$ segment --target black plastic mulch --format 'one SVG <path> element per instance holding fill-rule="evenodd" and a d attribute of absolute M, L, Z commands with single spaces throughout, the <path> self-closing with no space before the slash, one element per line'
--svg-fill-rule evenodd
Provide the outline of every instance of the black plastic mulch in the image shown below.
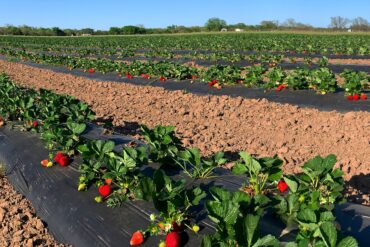
<path fill-rule="evenodd" d="M 63 168 L 58 166 L 48 169 L 41 167 L 40 161 L 49 155 L 40 139 L 36 136 L 29 133 L 14 131 L 4 127 L 0 131 L 0 161 L 7 166 L 7 176 L 9 180 L 16 189 L 30 200 L 38 216 L 47 223 L 48 228 L 58 241 L 80 247 L 97 246 L 129 246 L 129 241 L 132 233 L 139 229 L 145 229 L 149 224 L 149 215 L 155 211 L 151 203 L 143 201 L 128 202 L 117 208 L 108 208 L 103 204 L 96 204 L 93 199 L 97 194 L 96 188 L 91 188 L 85 192 L 77 192 L 77 183 L 79 174 L 77 167 L 78 160 L 68 167 Z M 353 204 L 337 205 L 335 212 L 338 222 L 341 226 L 344 234 L 348 234 L 357 238 L 361 246 L 366 246 L 370 232 L 370 212 L 369 207 Z M 231 175 L 227 170 L 220 169 L 216 172 L 222 176 L 215 179 L 204 180 L 196 183 L 206 190 L 213 185 L 221 186 L 236 191 L 241 185 L 245 178 Z M 262 235 L 270 233 L 279 236 L 285 225 L 269 211 L 263 218 L 260 226 Z M 113 140 L 120 145 L 127 144 L 133 140 L 127 137 L 119 135 L 103 135 L 103 130 L 91 124 L 84 138 L 95 139 Z M 197 213 L 197 218 L 201 227 L 201 234 L 209 233 L 214 231 L 214 225 L 204 214 L 204 210 Z M 202 237 L 188 231 L 183 234 L 184 246 L 199 246 Z M 143 246 L 157 246 L 159 237 L 150 237 Z M 143 168 L 143 172 L 150 175 L 157 166 L 153 164 Z M 166 171 L 176 179 L 185 177 L 181 174 L 167 170 Z M 282 241 L 293 240 L 291 234 L 282 239 Z M 116 145 L 117 150 L 122 148 Z"/>

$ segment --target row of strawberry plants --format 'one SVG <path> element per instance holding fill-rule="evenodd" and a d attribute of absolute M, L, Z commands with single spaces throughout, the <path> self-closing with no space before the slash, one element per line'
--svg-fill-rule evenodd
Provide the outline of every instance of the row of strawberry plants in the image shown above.
<path fill-rule="evenodd" d="M 69 38 L 41 37 L 0 37 L 0 46 L 17 47 L 28 49 L 35 47 L 42 47 L 47 50 L 66 47 L 74 49 L 86 48 L 94 50 L 108 50 L 127 49 L 132 50 L 145 49 L 168 50 L 203 50 L 220 51 L 231 50 L 229 51 L 249 50 L 271 52 L 284 52 L 333 54 L 359 54 L 366 55 L 370 52 L 368 35 L 363 35 L 357 34 L 353 35 L 339 34 L 335 35 L 315 34 L 269 33 L 244 33 L 242 34 L 203 34 L 181 35 L 170 35 L 110 37 L 77 37 Z"/>
<path fill-rule="evenodd" d="M 133 59 L 137 58 L 141 59 L 143 56 L 151 59 L 154 61 L 158 61 L 162 59 L 166 59 L 169 61 L 175 62 L 180 59 L 203 60 L 229 62 L 233 63 L 243 61 L 253 64 L 262 64 L 270 67 L 274 67 L 282 63 L 287 62 L 294 64 L 301 60 L 305 66 L 311 66 L 315 63 L 321 67 L 326 67 L 329 63 L 329 59 L 325 56 L 315 59 L 309 56 L 305 56 L 301 59 L 294 56 L 286 56 L 282 54 L 251 54 L 247 55 L 234 52 L 231 53 L 219 52 L 204 53 L 195 51 L 195 52 L 183 54 L 176 54 L 172 52 L 164 50 L 158 51 L 145 51 L 144 55 L 141 52 L 137 53 L 127 50 L 123 51 L 119 51 L 115 54 L 109 49 L 109 58 L 104 55 L 89 53 L 84 54 L 83 50 L 79 50 L 67 52 L 48 52 L 40 53 L 36 51 L 29 51 L 28 49 L 27 53 L 34 54 L 41 54 L 59 56 L 69 56 L 94 59 L 94 58 L 115 59 L 111 57 L 117 56 L 116 59 L 121 59 L 128 58 Z M 25 52 L 24 50 L 4 48 L 2 48 L 3 53 L 14 53 L 22 51 Z"/>
<path fill-rule="evenodd" d="M 88 57 L 92 58 L 94 57 L 107 58 L 115 56 L 119 59 L 140 57 L 144 57 L 154 59 L 181 59 L 202 60 L 231 62 L 233 63 L 243 61 L 251 63 L 263 63 L 272 66 L 285 62 L 297 63 L 297 57 L 291 56 L 287 56 L 283 54 L 244 54 L 236 52 L 198 52 L 198 51 L 179 54 L 173 51 L 163 50 L 158 51 L 154 50 L 146 51 L 144 53 L 141 51 L 137 52 L 129 50 L 121 50 L 117 51 L 111 50 L 107 50 L 102 53 L 95 50 L 87 50 L 83 49 L 71 50 L 66 51 L 62 50 L 54 51 L 50 52 L 49 50 L 45 51 L 37 49 L 27 49 L 28 53 L 38 54 L 42 53 L 50 55 L 65 55 L 77 57 Z M 317 63 L 321 66 L 326 66 L 328 63 L 328 58 L 324 56 L 317 60 Z M 313 58 L 305 55 L 304 60 L 307 65 L 311 65 Z M 2 48 L 3 50 L 14 51 L 23 51 L 19 49 L 7 48 Z"/>
<path fill-rule="evenodd" d="M 124 75 L 129 79 L 138 76 L 148 79 L 151 77 L 158 77 L 162 81 L 171 78 L 175 78 L 179 80 L 199 78 L 210 86 L 220 89 L 225 85 L 241 84 L 250 87 L 275 88 L 278 92 L 285 88 L 289 88 L 293 90 L 312 89 L 322 94 L 331 93 L 337 91 L 339 87 L 335 75 L 330 69 L 323 67 L 318 69 L 300 68 L 286 72 L 279 67 L 274 67 L 269 69 L 260 65 L 255 65 L 248 67 L 214 65 L 207 68 L 197 66 L 197 65 L 182 64 L 171 62 L 144 62 L 136 61 L 129 63 L 112 61 L 114 60 L 100 59 L 77 58 L 66 56 L 40 55 L 17 51 L 2 50 L 0 53 L 4 53 L 11 56 L 29 60 L 39 63 L 67 66 L 70 69 L 82 69 L 91 73 L 98 71 L 104 73 L 113 72 L 117 72 L 120 77 Z M 359 72 L 347 70 L 340 75 L 344 80 L 342 87 L 350 100 L 366 99 L 366 95 L 361 93 L 369 87 L 370 76 L 365 72 Z"/>
<path fill-rule="evenodd" d="M 182 245 L 180 232 L 189 227 L 197 234 L 200 229 L 193 217 L 195 207 L 204 205 L 209 217 L 217 225 L 215 234 L 203 236 L 202 246 L 279 246 L 279 239 L 272 235 L 260 236 L 257 231 L 260 220 L 266 210 L 270 209 L 286 223 L 288 229 L 297 229 L 295 242 L 289 242 L 286 246 L 359 246 L 353 237 L 339 238 L 335 223 L 335 218 L 332 212 L 336 204 L 343 201 L 343 171 L 334 168 L 336 161 L 334 154 L 324 158 L 316 157 L 303 164 L 301 175 L 283 175 L 281 168 L 283 161 L 276 157 L 257 159 L 245 152 L 240 152 L 240 160 L 234 163 L 232 173 L 246 177 L 246 183 L 237 191 L 232 192 L 220 187 L 212 187 L 209 192 L 202 190 L 199 185 L 204 179 L 217 176 L 214 170 L 227 162 L 222 152 L 217 153 L 211 157 L 202 157 L 198 149 L 184 147 L 174 131 L 174 127 L 159 126 L 153 129 L 142 126 L 142 132 L 148 147 L 123 147 L 121 151 L 114 150 L 115 143 L 111 141 L 93 141 L 82 139 L 81 134 L 86 130 L 86 123 L 95 117 L 86 104 L 67 96 L 61 96 L 45 90 L 37 91 L 16 86 L 4 75 L 0 76 L 0 101 L 2 120 L 22 129 L 40 133 L 51 153 L 49 159 L 41 162 L 42 166 L 49 167 L 56 163 L 62 166 L 68 165 L 71 158 L 79 152 L 84 160 L 79 168 L 81 173 L 78 183 L 78 191 L 84 191 L 95 184 L 99 196 L 95 197 L 96 202 L 106 201 L 108 206 L 115 207 L 128 200 L 144 200 L 151 201 L 158 213 L 150 215 L 150 225 L 144 230 L 139 230 L 133 234 L 130 244 L 135 246 L 144 243 L 146 237 L 154 235 L 166 235 L 165 241 L 160 242 L 160 246 L 177 247 Z M 175 181 L 166 175 L 167 169 L 181 169 L 197 183 L 190 183 L 183 179 Z M 140 168 L 150 162 L 161 164 L 152 177 L 144 175 Z M 207 199 L 207 192 L 211 199 Z"/>

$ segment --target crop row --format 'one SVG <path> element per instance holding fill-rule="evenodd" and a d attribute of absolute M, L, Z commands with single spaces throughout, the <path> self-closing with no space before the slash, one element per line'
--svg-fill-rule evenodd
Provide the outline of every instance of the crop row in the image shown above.
<path fill-rule="evenodd" d="M 83 160 L 79 168 L 81 174 L 77 186 L 79 191 L 96 188 L 98 195 L 94 200 L 98 203 L 106 202 L 108 206 L 115 207 L 126 201 L 144 200 L 152 202 L 158 213 L 149 215 L 151 223 L 146 229 L 134 232 L 130 244 L 141 245 L 147 237 L 155 235 L 166 235 L 165 240 L 159 246 L 178 247 L 182 245 L 180 232 L 189 227 L 197 235 L 202 226 L 195 222 L 192 211 L 205 207 L 208 217 L 216 224 L 216 233 L 203 235 L 201 246 L 279 246 L 279 239 L 271 234 L 263 236 L 259 235 L 259 222 L 267 209 L 272 210 L 276 216 L 286 224 L 287 230 L 296 229 L 294 242 L 284 243 L 288 246 L 319 246 L 338 247 L 359 246 L 353 237 L 343 237 L 338 233 L 335 223 L 335 217 L 332 212 L 336 204 L 343 201 L 342 191 L 344 187 L 343 172 L 339 169 L 333 169 L 337 159 L 332 154 L 324 158 L 318 156 L 306 162 L 302 167 L 303 174 L 297 175 L 283 175 L 281 168 L 283 161 L 276 156 L 256 159 L 246 152 L 240 152 L 240 159 L 233 164 L 232 172 L 245 178 L 247 182 L 237 191 L 230 191 L 222 187 L 212 187 L 208 190 L 202 190 L 200 185 L 208 178 L 215 176 L 214 170 L 227 162 L 222 151 L 210 157 L 202 157 L 198 149 L 184 147 L 174 131 L 174 127 L 158 126 L 152 130 L 142 125 L 142 133 L 145 138 L 147 147 L 135 147 L 125 146 L 120 151 L 114 150 L 115 145 L 114 141 L 86 140 L 81 135 L 86 131 L 86 124 L 95 118 L 88 106 L 69 96 L 56 94 L 46 90 L 37 91 L 20 87 L 11 82 L 6 75 L 0 75 L 0 113 L 2 117 L 1 124 L 8 124 L 15 128 L 35 132 L 41 136 L 50 152 L 49 158 L 40 162 L 45 167 L 51 167 L 55 164 L 65 167 L 69 165 L 71 158 L 79 153 Z M 166 172 L 173 169 L 182 170 L 184 175 L 190 177 L 194 183 L 190 184 L 185 179 L 175 180 L 167 176 Z M 161 165 L 152 176 L 143 175 L 141 168 L 153 162 Z"/>
<path fill-rule="evenodd" d="M 203 34 L 181 35 L 164 35 L 142 36 L 86 37 L 0 37 L 0 47 L 18 47 L 27 50 L 33 47 L 40 47 L 48 49 L 57 49 L 62 47 L 83 48 L 95 48 L 107 50 L 115 50 L 119 49 L 126 50 L 198 50 L 225 51 L 225 50 L 236 51 L 253 51 L 276 52 L 316 53 L 319 54 L 351 54 L 366 55 L 370 54 L 370 44 L 368 35 L 364 34 L 355 34 L 351 35 L 341 34 L 331 35 L 317 34 L 265 33 L 245 33 L 243 34 Z"/>
<path fill-rule="evenodd" d="M 234 52 L 196 52 L 198 51 L 190 52 L 186 52 L 179 54 L 175 52 L 166 50 L 157 51 L 151 50 L 153 51 L 138 52 L 126 50 L 127 51 L 98 52 L 90 50 L 58 51 L 42 51 L 33 49 L 31 50 L 27 50 L 27 53 L 61 56 L 68 56 L 90 58 L 101 58 L 117 60 L 128 59 L 146 59 L 144 58 L 160 60 L 162 59 L 171 60 L 199 60 L 206 61 L 235 63 L 241 61 L 253 64 L 260 63 L 267 64 L 270 66 L 275 66 L 283 62 L 289 62 L 294 64 L 298 61 L 304 61 L 305 64 L 310 65 L 315 61 L 321 66 L 325 66 L 329 63 L 329 59 L 325 55 L 320 58 L 315 58 L 309 55 L 301 55 L 297 57 L 291 54 L 289 56 L 281 54 L 245 54 Z M 24 51 L 20 49 L 2 48 L 2 53 L 14 53 Z"/>
<path fill-rule="evenodd" d="M 115 72 L 120 76 L 125 76 L 128 80 L 135 77 L 140 77 L 148 79 L 154 77 L 164 81 L 171 78 L 179 80 L 191 79 L 192 80 L 199 79 L 211 86 L 219 89 L 225 85 L 241 84 L 247 87 L 257 87 L 269 89 L 274 88 L 279 91 L 286 88 L 294 90 L 311 89 L 323 94 L 336 92 L 341 86 L 349 97 L 355 96 L 355 100 L 361 97 L 366 100 L 366 95 L 362 96 L 360 94 L 369 87 L 370 76 L 365 72 L 359 72 L 347 70 L 340 74 L 341 80 L 345 81 L 342 85 L 338 85 L 338 79 L 332 71 L 323 64 L 320 69 L 299 68 L 289 71 L 285 71 L 278 66 L 267 69 L 266 67 L 259 65 L 255 65 L 247 67 L 215 65 L 206 68 L 191 64 L 183 64 L 171 62 L 146 62 L 134 61 L 130 63 L 105 59 L 79 58 L 80 57 L 60 56 L 28 53 L 24 51 L 18 51 L 2 49 L 0 53 L 9 56 L 44 64 L 61 65 L 68 67 L 70 69 L 82 69 L 88 72 L 93 73 L 97 71 L 104 73 Z"/>

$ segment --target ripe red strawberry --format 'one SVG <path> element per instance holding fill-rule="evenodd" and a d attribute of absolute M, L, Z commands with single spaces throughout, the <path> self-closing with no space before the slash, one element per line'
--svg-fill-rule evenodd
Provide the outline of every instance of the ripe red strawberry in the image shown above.
<path fill-rule="evenodd" d="M 87 71 L 91 74 L 95 72 L 95 69 L 91 68 Z"/>
<path fill-rule="evenodd" d="M 57 153 L 54 158 L 55 163 L 56 161 L 58 164 L 60 159 L 64 154 L 62 152 L 57 152 Z"/>
<path fill-rule="evenodd" d="M 353 96 L 352 95 L 348 95 L 347 98 L 347 100 L 352 101 L 353 100 Z"/>
<path fill-rule="evenodd" d="M 108 185 L 103 185 L 101 186 L 100 186 L 98 190 L 99 194 L 103 197 L 106 197 L 110 195 L 112 190 L 111 191 L 111 187 Z"/>
<path fill-rule="evenodd" d="M 147 74 L 141 74 L 141 77 L 145 79 L 150 79 L 150 76 Z"/>
<path fill-rule="evenodd" d="M 169 247 L 180 247 L 181 245 L 181 238 L 179 233 L 177 232 L 171 232 L 167 234 L 166 239 L 166 246 Z"/>
<path fill-rule="evenodd" d="M 70 161 L 69 157 L 66 155 L 64 155 L 60 157 L 58 162 L 57 162 L 60 166 L 64 167 L 69 165 Z"/>
<path fill-rule="evenodd" d="M 33 122 L 33 127 L 36 127 L 34 128 L 38 127 L 38 122 L 36 121 Z"/>
<path fill-rule="evenodd" d="M 358 94 L 354 94 L 353 96 L 353 100 L 357 101 L 358 99 L 359 101 L 360 97 Z"/>
<path fill-rule="evenodd" d="M 362 94 L 361 97 L 362 100 L 366 100 L 367 98 L 366 94 Z"/>
<path fill-rule="evenodd" d="M 133 246 L 137 246 L 141 245 L 144 241 L 144 237 L 141 231 L 138 231 L 134 232 L 130 241 L 130 245 Z"/>
<path fill-rule="evenodd" d="M 280 91 L 284 88 L 283 85 L 279 85 L 276 89 L 276 91 Z"/>
<path fill-rule="evenodd" d="M 281 180 L 279 181 L 277 186 L 279 190 L 281 193 L 285 192 L 288 188 L 288 187 L 287 183 L 283 180 Z"/>
<path fill-rule="evenodd" d="M 218 81 L 218 80 L 213 80 L 207 84 L 212 87 L 219 82 Z"/>
<path fill-rule="evenodd" d="M 167 79 L 165 77 L 161 76 L 160 79 L 160 81 L 166 81 Z"/>
<path fill-rule="evenodd" d="M 127 79 L 132 79 L 134 77 L 129 73 L 127 73 L 126 76 Z"/>

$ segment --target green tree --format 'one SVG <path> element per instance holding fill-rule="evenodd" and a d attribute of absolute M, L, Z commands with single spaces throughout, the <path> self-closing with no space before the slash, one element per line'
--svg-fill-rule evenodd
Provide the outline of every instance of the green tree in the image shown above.
<path fill-rule="evenodd" d="M 111 27 L 109 30 L 109 34 L 114 35 L 122 34 L 122 29 L 118 27 Z"/>
<path fill-rule="evenodd" d="M 122 34 L 144 34 L 145 32 L 145 28 L 140 27 L 136 26 L 126 26 L 122 27 L 122 31 L 121 29 Z"/>
<path fill-rule="evenodd" d="M 227 26 L 227 25 L 226 21 L 219 18 L 217 18 L 213 17 L 215 18 L 211 18 L 206 22 L 205 26 L 206 30 L 211 31 L 219 31 L 223 28 Z"/>

